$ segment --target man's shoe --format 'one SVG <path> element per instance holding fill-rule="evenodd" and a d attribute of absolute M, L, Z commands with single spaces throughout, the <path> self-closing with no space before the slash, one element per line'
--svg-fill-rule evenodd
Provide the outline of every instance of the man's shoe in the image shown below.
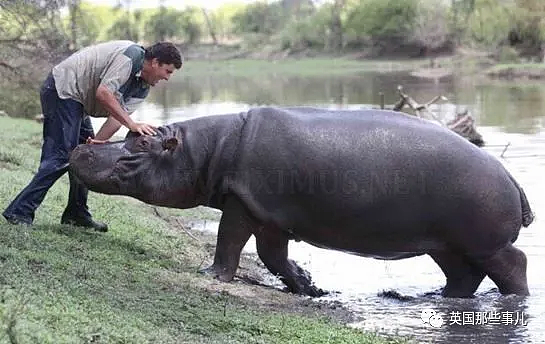
<path fill-rule="evenodd" d="M 32 224 L 32 222 L 26 220 L 13 216 L 3 214 L 4 218 L 6 219 L 8 223 L 14 225 L 18 225 L 31 226 Z"/>
<path fill-rule="evenodd" d="M 94 229 L 96 231 L 103 232 L 107 232 L 108 228 L 107 224 L 100 222 L 95 221 L 91 218 L 64 218 L 64 216 L 61 220 L 61 224 L 65 224 L 82 227 Z"/>

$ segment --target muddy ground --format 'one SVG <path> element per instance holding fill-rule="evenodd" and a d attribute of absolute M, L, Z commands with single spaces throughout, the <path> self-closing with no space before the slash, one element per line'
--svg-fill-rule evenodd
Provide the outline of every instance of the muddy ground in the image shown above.
<path fill-rule="evenodd" d="M 228 294 L 242 300 L 248 304 L 274 312 L 281 312 L 304 315 L 325 316 L 345 325 L 360 320 L 356 315 L 339 302 L 329 301 L 319 301 L 310 297 L 293 294 L 287 291 L 283 283 L 268 271 L 257 255 L 243 252 L 236 275 L 233 281 L 227 283 L 201 274 L 186 276 L 191 280 L 191 284 L 198 286 L 210 292 L 224 295 Z M 196 249 L 181 254 L 193 256 L 189 258 L 196 264 L 197 270 L 209 266 L 213 261 L 217 238 L 215 234 L 203 231 L 194 227 L 194 219 L 190 217 L 168 216 L 158 212 L 154 214 L 169 222 L 171 230 L 187 237 Z"/>

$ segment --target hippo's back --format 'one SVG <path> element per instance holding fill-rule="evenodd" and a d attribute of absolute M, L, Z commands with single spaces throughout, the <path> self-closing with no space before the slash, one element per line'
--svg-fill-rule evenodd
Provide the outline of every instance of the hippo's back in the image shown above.
<path fill-rule="evenodd" d="M 373 110 L 336 110 L 302 107 L 300 108 L 259 108 L 251 110 L 248 114 L 243 140 L 254 152 L 248 152 L 251 156 L 256 152 L 275 159 L 269 159 L 270 164 L 279 167 L 286 163 L 299 165 L 303 162 L 329 165 L 332 161 L 340 168 L 360 168 L 367 169 L 371 167 L 391 169 L 434 165 L 446 167 L 451 164 L 472 164 L 491 159 L 488 154 L 472 145 L 455 133 L 432 122 L 397 112 Z M 298 159 L 288 161 L 288 157 Z"/>

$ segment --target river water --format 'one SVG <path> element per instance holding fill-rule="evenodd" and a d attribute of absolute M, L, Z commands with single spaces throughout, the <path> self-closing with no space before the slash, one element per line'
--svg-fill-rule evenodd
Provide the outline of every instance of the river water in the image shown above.
<path fill-rule="evenodd" d="M 382 261 L 316 248 L 304 243 L 290 243 L 289 256 L 310 272 L 317 286 L 333 292 L 322 299 L 340 301 L 360 316 L 361 320 L 351 326 L 386 334 L 409 336 L 419 343 L 545 343 L 545 269 L 540 265 L 545 259 L 545 219 L 540 215 L 545 207 L 545 145 L 545 85 L 539 83 L 507 82 L 496 82 L 448 77 L 438 80 L 421 80 L 402 72 L 385 73 L 363 73 L 344 76 L 299 78 L 293 76 L 271 75 L 265 74 L 254 78 L 207 76 L 188 78 L 179 77 L 165 85 L 156 87 L 143 107 L 134 115 L 135 119 L 160 125 L 194 117 L 243 111 L 255 105 L 316 105 L 337 108 L 352 108 L 367 107 L 380 102 L 379 93 L 383 91 L 387 105 L 397 101 L 396 86 L 403 85 L 406 93 L 423 103 L 438 94 L 448 98 L 432 109 L 443 118 L 451 118 L 456 111 L 468 109 L 476 120 L 480 132 L 487 143 L 486 150 L 500 159 L 525 190 L 537 218 L 530 227 L 522 229 L 516 245 L 525 252 L 528 258 L 528 277 L 531 296 L 525 298 L 499 295 L 494 284 L 486 277 L 473 299 L 448 299 L 429 293 L 440 289 L 445 283 L 444 276 L 437 265 L 427 256 L 395 261 Z M 403 296 L 403 300 L 387 297 L 384 292 L 393 292 Z M 248 252 L 256 252 L 252 241 L 244 249 Z M 430 322 L 430 312 L 436 313 Z"/>

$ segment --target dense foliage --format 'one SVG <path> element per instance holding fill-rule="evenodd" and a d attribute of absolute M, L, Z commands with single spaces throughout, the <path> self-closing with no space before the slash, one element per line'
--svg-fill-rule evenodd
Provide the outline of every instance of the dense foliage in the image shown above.
<path fill-rule="evenodd" d="M 95 42 L 113 39 L 131 39 L 146 43 L 161 40 L 169 40 L 182 44 L 212 43 L 217 44 L 236 44 L 245 49 L 263 50 L 288 54 L 309 51 L 342 54 L 356 51 L 367 57 L 420 57 L 452 52 L 458 47 L 485 50 L 500 61 L 515 62 L 522 58 L 531 61 L 542 61 L 545 45 L 545 2 L 538 0 L 334 0 L 327 1 L 299 0 L 256 1 L 246 4 L 229 3 L 212 10 L 191 6 L 180 9 L 164 7 L 162 0 L 157 0 L 157 7 L 140 9 L 131 7 L 131 0 L 118 0 L 116 7 L 99 6 L 80 0 L 12 0 L 0 2 L 0 71 L 4 77 L 0 81 L 0 92 L 13 92 L 21 87 L 35 93 L 41 79 L 52 64 L 73 51 Z M 0 110 L 31 116 L 38 112 L 37 100 L 29 102 L 30 97 L 22 92 L 16 96 L 0 97 Z"/>

